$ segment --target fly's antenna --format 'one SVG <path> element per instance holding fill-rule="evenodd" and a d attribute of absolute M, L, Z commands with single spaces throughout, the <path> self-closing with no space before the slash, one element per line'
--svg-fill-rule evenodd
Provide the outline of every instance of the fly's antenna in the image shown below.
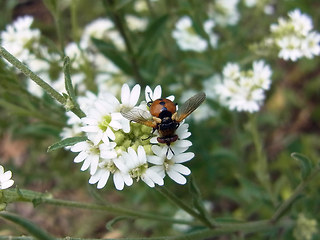
<path fill-rule="evenodd" d="M 150 95 L 150 92 L 147 93 L 150 100 L 150 101 L 147 102 L 147 106 L 150 107 L 153 102 L 153 101 Z"/>

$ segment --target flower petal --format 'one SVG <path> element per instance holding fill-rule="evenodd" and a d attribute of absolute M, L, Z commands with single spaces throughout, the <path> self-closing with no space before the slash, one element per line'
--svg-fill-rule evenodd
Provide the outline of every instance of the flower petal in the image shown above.
<path fill-rule="evenodd" d="M 182 153 L 174 156 L 172 159 L 175 163 L 181 163 L 186 162 L 192 159 L 195 155 L 194 153 L 190 152 L 185 152 L 187 153 Z"/>
<path fill-rule="evenodd" d="M 110 175 L 110 172 L 108 171 L 104 171 L 103 174 L 100 179 L 97 185 L 98 190 L 99 189 L 103 188 L 106 184 Z"/>
<path fill-rule="evenodd" d="M 170 170 L 173 170 L 180 173 L 181 174 L 185 175 L 189 175 L 191 172 L 189 168 L 181 164 L 175 164 L 171 166 Z"/>
<path fill-rule="evenodd" d="M 121 92 L 121 103 L 124 105 L 129 105 L 130 99 L 130 90 L 128 85 L 126 84 L 125 83 L 122 87 Z"/>
<path fill-rule="evenodd" d="M 81 162 L 88 157 L 88 153 L 84 151 L 80 152 L 74 159 L 74 162 L 77 163 Z"/>
<path fill-rule="evenodd" d="M 14 184 L 14 181 L 13 180 L 9 180 L 3 183 L 2 182 L 0 186 L 1 188 L 0 189 L 6 189 L 10 187 Z"/>
<path fill-rule="evenodd" d="M 124 180 L 121 174 L 122 173 L 116 172 L 115 172 L 113 176 L 113 178 L 114 184 L 117 190 L 122 190 L 124 187 Z"/>
<path fill-rule="evenodd" d="M 187 182 L 185 177 L 183 176 L 179 173 L 175 171 L 170 171 L 170 169 L 167 173 L 170 178 L 177 183 L 182 185 L 186 183 Z"/>
<path fill-rule="evenodd" d="M 141 88 L 139 84 L 136 84 L 133 88 L 130 95 L 129 106 L 134 107 L 137 103 L 138 100 L 140 96 L 140 92 Z"/>

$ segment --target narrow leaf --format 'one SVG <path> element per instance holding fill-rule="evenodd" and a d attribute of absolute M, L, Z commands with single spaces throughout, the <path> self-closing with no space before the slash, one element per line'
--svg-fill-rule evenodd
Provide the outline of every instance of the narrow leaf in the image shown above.
<path fill-rule="evenodd" d="M 138 52 L 138 56 L 142 56 L 148 49 L 154 49 L 157 42 L 161 37 L 161 36 L 165 29 L 166 22 L 168 19 L 168 15 L 164 15 L 156 19 L 152 22 L 149 25 L 144 35 L 144 39 L 139 48 Z"/>
<path fill-rule="evenodd" d="M 111 61 L 125 73 L 129 75 L 133 74 L 132 73 L 132 69 L 129 63 L 122 57 L 123 53 L 122 53 L 116 49 L 116 47 L 112 44 L 98 39 L 92 38 L 92 40 L 95 45 L 101 53 Z"/>
<path fill-rule="evenodd" d="M 53 237 L 48 233 L 39 227 L 37 225 L 26 219 L 14 214 L 6 212 L 2 212 L 0 213 L 0 217 L 1 217 L 18 225 L 22 227 L 26 230 L 32 235 L 38 239 L 45 240 L 55 240 L 55 238 Z"/>
<path fill-rule="evenodd" d="M 113 231 L 113 225 L 118 222 L 123 220 L 132 219 L 132 217 L 128 216 L 119 216 L 117 217 L 116 217 L 109 221 L 106 225 L 106 229 L 110 231 Z"/>
<path fill-rule="evenodd" d="M 120 0 L 116 5 L 114 9 L 117 11 L 120 10 L 132 2 L 134 0 Z"/>
<path fill-rule="evenodd" d="M 71 146 L 79 142 L 87 140 L 88 139 L 84 136 L 79 136 L 81 137 L 73 137 L 64 139 L 48 147 L 48 152 L 53 151 L 57 149 L 66 147 L 67 146 Z"/>
<path fill-rule="evenodd" d="M 65 81 L 65 87 L 69 96 L 74 104 L 76 104 L 75 94 L 70 75 L 70 61 L 69 57 L 65 57 L 64 62 L 63 71 L 64 69 Z"/>
<path fill-rule="evenodd" d="M 210 223 L 210 218 L 204 206 L 204 205 L 200 190 L 197 185 L 195 181 L 191 175 L 190 180 L 189 187 L 193 202 L 193 204 L 194 208 L 198 211 L 200 215 Z"/>
<path fill-rule="evenodd" d="M 294 152 L 294 153 L 291 154 L 291 157 L 298 161 L 300 163 L 301 171 L 301 175 L 302 179 L 306 179 L 310 174 L 313 167 L 313 164 L 311 160 L 306 156 L 302 154 Z"/>

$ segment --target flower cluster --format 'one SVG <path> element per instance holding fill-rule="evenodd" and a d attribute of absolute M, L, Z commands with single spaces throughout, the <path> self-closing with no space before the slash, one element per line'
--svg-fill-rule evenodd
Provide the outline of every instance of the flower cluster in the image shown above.
<path fill-rule="evenodd" d="M 1 43 L 3 47 L 9 50 L 16 57 L 21 61 L 25 61 L 29 59 L 30 51 L 31 48 L 38 47 L 40 36 L 40 31 L 37 29 L 30 29 L 34 19 L 30 16 L 25 16 L 19 18 L 11 24 L 7 25 L 5 31 L 1 32 Z"/>
<path fill-rule="evenodd" d="M 14 182 L 11 178 L 12 176 L 12 172 L 10 171 L 6 171 L 5 173 L 3 166 L 0 165 L 0 190 L 6 189 L 10 187 L 14 184 Z"/>
<path fill-rule="evenodd" d="M 302 13 L 298 8 L 288 13 L 289 19 L 279 18 L 277 24 L 272 24 L 270 27 L 271 33 L 271 37 L 265 40 L 266 45 L 275 46 L 278 50 L 278 57 L 287 60 L 295 61 L 303 57 L 312 58 L 316 55 L 320 55 L 320 35 L 318 32 L 311 30 L 313 29 L 313 25 L 311 17 L 307 15 Z"/>
<path fill-rule="evenodd" d="M 229 63 L 224 67 L 222 79 L 216 75 L 209 79 L 204 83 L 208 98 L 218 99 L 221 104 L 227 106 L 231 110 L 253 112 L 255 112 L 259 110 L 265 97 L 265 91 L 269 89 L 271 84 L 271 76 L 272 72 L 270 68 L 263 60 L 253 62 L 253 66 L 252 70 L 245 71 L 241 71 L 239 65 L 234 63 Z"/>
<path fill-rule="evenodd" d="M 124 49 L 125 44 L 119 33 L 115 29 L 113 22 L 106 18 L 97 19 L 85 26 L 79 43 L 72 42 L 66 45 L 64 50 L 66 55 L 70 57 L 72 65 L 71 77 L 79 93 L 85 93 L 87 83 L 96 83 L 101 90 L 111 90 L 115 92 L 120 92 L 122 84 L 129 81 L 127 77 L 108 59 L 103 56 L 97 49 L 92 41 L 92 38 L 108 41 L 120 50 Z M 30 69 L 60 92 L 65 92 L 64 76 L 62 72 L 61 56 L 47 47 L 41 44 L 41 33 L 39 29 L 32 28 L 32 24 L 34 20 L 32 16 L 24 16 L 18 18 L 11 24 L 7 25 L 5 30 L 1 32 L 1 45 L 9 51 L 13 55 L 26 64 Z M 147 22 L 143 19 L 129 15 L 125 18 L 131 23 L 127 26 L 132 27 L 132 31 L 140 31 L 145 29 Z M 39 97 L 43 95 L 43 90 L 36 84 L 28 78 L 27 85 L 29 92 Z"/>
<path fill-rule="evenodd" d="M 201 52 L 205 51 L 208 47 L 208 45 L 207 40 L 197 34 L 193 27 L 191 18 L 188 16 L 184 16 L 177 21 L 175 28 L 172 33 L 173 38 L 175 39 L 178 45 L 181 50 L 186 51 L 190 50 L 192 51 Z M 204 30 L 208 36 L 210 44 L 213 48 L 217 47 L 218 37 L 212 30 L 215 25 L 214 21 L 212 20 L 207 20 L 203 25 Z"/>
<path fill-rule="evenodd" d="M 314 219 L 312 219 L 306 218 L 304 214 L 300 213 L 296 222 L 296 225 L 293 232 L 293 236 L 298 240 L 301 239 L 310 240 L 314 237 L 312 236 L 318 232 L 317 227 L 317 221 Z"/>
<path fill-rule="evenodd" d="M 149 86 L 145 92 L 146 100 L 137 105 L 140 95 L 140 85 L 135 85 L 131 91 L 127 84 L 122 85 L 120 101 L 112 94 L 107 92 L 103 92 L 97 96 L 90 94 L 79 99 L 79 104 L 82 109 L 86 113 L 86 117 L 80 119 L 71 114 L 69 120 L 70 128 L 65 128 L 63 136 L 74 133 L 78 135 L 82 133 L 86 135 L 87 139 L 86 141 L 79 142 L 69 148 L 73 152 L 78 153 L 73 162 L 82 163 L 81 171 L 89 170 L 91 176 L 89 180 L 89 184 L 97 184 L 97 188 L 103 188 L 111 175 L 115 186 L 119 190 L 123 189 L 125 185 L 130 186 L 133 184 L 133 180 L 141 180 L 151 187 L 164 184 L 164 177 L 167 175 L 176 182 L 180 184 L 186 184 L 186 178 L 182 175 L 190 175 L 190 169 L 181 164 L 190 160 L 194 157 L 193 153 L 187 151 L 192 144 L 187 138 L 192 134 L 188 131 L 188 124 L 182 123 L 176 131 L 179 139 L 170 145 L 171 151 L 166 144 L 160 144 L 157 140 L 157 136 L 151 137 L 151 128 L 141 124 L 132 122 L 122 116 L 121 110 L 126 109 L 138 108 L 142 110 L 151 117 L 146 102 L 157 99 L 161 97 L 161 87 L 157 86 L 153 92 Z"/>

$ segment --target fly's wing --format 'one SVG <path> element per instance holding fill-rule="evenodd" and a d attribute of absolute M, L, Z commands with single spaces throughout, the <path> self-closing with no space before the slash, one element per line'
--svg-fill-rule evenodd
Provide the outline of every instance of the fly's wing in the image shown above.
<path fill-rule="evenodd" d="M 130 109 L 123 109 L 119 112 L 121 112 L 122 116 L 131 121 L 138 123 L 154 128 L 158 125 L 156 123 L 153 119 L 150 113 L 144 110 L 137 108 L 134 108 Z"/>
<path fill-rule="evenodd" d="M 206 96 L 204 92 L 200 92 L 187 100 L 180 108 L 180 105 L 176 116 L 175 119 L 178 122 L 180 122 L 188 116 L 196 109 L 201 105 L 204 100 L 205 100 Z"/>

